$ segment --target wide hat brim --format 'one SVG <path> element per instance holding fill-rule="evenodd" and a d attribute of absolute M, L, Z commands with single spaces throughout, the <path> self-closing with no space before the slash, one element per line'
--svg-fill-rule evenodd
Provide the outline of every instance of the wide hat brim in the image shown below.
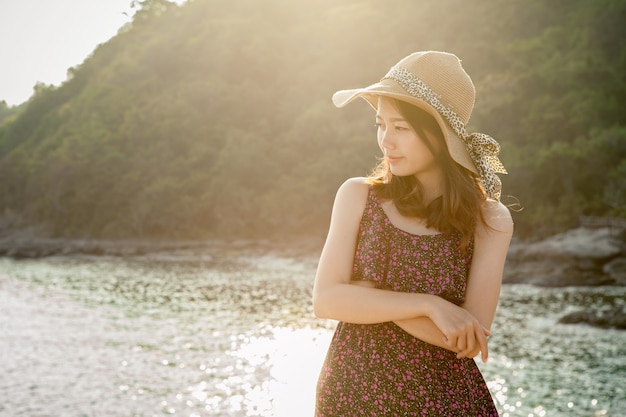
<path fill-rule="evenodd" d="M 332 96 L 332 100 L 335 106 L 340 108 L 345 106 L 358 97 L 364 98 L 376 111 L 378 103 L 378 96 L 383 96 L 392 98 L 409 103 L 427 112 L 434 117 L 441 129 L 450 155 L 454 161 L 474 173 L 479 174 L 477 169 L 467 150 L 465 143 L 439 113 L 439 112 L 426 102 L 410 95 L 395 81 L 391 79 L 385 78 L 379 82 L 371 85 L 364 88 L 338 91 Z"/>

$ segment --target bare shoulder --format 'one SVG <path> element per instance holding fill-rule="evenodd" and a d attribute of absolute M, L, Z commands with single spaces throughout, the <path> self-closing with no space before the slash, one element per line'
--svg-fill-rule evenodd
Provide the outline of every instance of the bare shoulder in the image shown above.
<path fill-rule="evenodd" d="M 365 177 L 355 177 L 347 180 L 341 185 L 337 193 L 337 199 L 350 203 L 354 203 L 365 202 L 369 191 L 369 185 Z"/>
<path fill-rule="evenodd" d="M 340 186 L 337 192 L 333 209 L 334 217 L 342 217 L 344 221 L 346 216 L 360 218 L 362 213 L 365 208 L 368 192 L 370 187 L 366 179 L 362 177 L 355 177 L 347 180 Z"/>
<path fill-rule="evenodd" d="M 510 235 L 513 233 L 513 222 L 511 214 L 507 207 L 499 201 L 490 199 L 487 199 L 482 206 L 482 215 L 488 227 L 494 231 Z"/>
<path fill-rule="evenodd" d="M 364 177 L 355 177 L 347 179 L 341 186 L 340 189 L 345 189 L 347 188 L 353 190 L 360 189 L 363 193 L 363 190 L 367 191 L 369 188 L 369 184 L 366 178 Z"/>

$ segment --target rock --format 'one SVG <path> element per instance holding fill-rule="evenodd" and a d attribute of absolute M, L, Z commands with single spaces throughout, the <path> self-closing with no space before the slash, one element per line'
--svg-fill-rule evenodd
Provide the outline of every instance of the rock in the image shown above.
<path fill-rule="evenodd" d="M 621 254 L 622 250 L 622 243 L 611 228 L 590 229 L 588 228 L 578 228 L 560 235 L 555 236 L 554 238 L 549 240 L 552 244 L 560 245 L 565 252 L 577 258 L 591 259 L 596 260 L 607 260 L 612 258 Z"/>
<path fill-rule="evenodd" d="M 579 228 L 563 233 L 529 245 L 521 245 L 511 248 L 512 254 L 520 260 L 531 261 L 544 259 L 548 257 L 554 260 L 561 261 L 568 261 L 575 259 L 607 260 L 615 257 L 621 254 L 622 250 L 622 241 L 608 228 L 593 229 L 585 228 Z"/>
<path fill-rule="evenodd" d="M 610 277 L 614 281 L 616 285 L 626 285 L 626 257 L 619 257 L 610 261 L 603 266 L 603 272 Z"/>
<path fill-rule="evenodd" d="M 605 228 L 595 229 L 579 228 L 536 242 L 515 242 L 509 249 L 503 280 L 504 283 L 525 283 L 533 285 L 554 287 L 573 286 L 626 285 L 626 264 L 612 260 L 616 259 L 626 259 L 622 257 L 624 243 L 613 229 Z"/>
<path fill-rule="evenodd" d="M 626 311 L 623 307 L 617 306 L 605 311 L 593 310 L 573 312 L 562 317 L 558 322 L 564 324 L 588 324 L 596 327 L 605 328 L 611 328 L 623 330 L 626 330 Z"/>

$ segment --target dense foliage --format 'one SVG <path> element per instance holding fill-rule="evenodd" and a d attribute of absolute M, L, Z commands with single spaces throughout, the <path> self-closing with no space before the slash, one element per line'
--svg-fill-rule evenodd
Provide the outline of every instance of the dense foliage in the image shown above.
<path fill-rule="evenodd" d="M 470 128 L 493 135 L 503 146 L 501 157 L 511 174 L 504 177 L 504 203 L 519 201 L 524 210 L 514 213 L 519 236 L 537 236 L 577 225 L 579 215 L 626 215 L 626 0 L 480 0 L 376 1 L 192 0 L 179 7 L 164 0 L 146 0 L 131 23 L 68 74 L 68 80 L 59 87 L 39 85 L 29 101 L 16 110 L 0 105 L 0 208 L 4 223 L 16 227 L 39 225 L 52 235 L 118 238 L 189 238 L 325 234 L 335 189 L 347 177 L 366 174 L 377 162 L 372 113 L 364 102 L 337 111 L 329 100 L 336 89 L 357 87 L 376 81 L 390 66 L 412 51 L 430 49 L 446 50 L 458 54 L 477 85 L 478 100 Z"/>

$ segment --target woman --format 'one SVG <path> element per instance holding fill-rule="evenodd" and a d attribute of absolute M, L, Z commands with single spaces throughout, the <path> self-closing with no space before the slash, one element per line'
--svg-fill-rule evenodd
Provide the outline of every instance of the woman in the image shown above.
<path fill-rule="evenodd" d="M 488 356 L 487 339 L 497 306 L 506 254 L 513 230 L 510 212 L 499 202 L 500 182 L 495 172 L 506 173 L 497 156 L 499 145 L 485 134 L 468 134 L 466 128 L 474 103 L 474 86 L 455 55 L 429 51 L 411 54 L 396 64 L 380 82 L 361 89 L 338 91 L 333 97 L 334 104 L 341 107 L 358 97 L 364 98 L 376 111 L 377 140 L 384 157 L 370 178 L 351 178 L 341 186 L 336 195 L 328 236 L 322 252 L 314 285 L 313 303 L 316 316 L 339 321 L 318 382 L 316 416 L 497 416 L 496 408 L 484 380 L 473 359 L 480 353 L 484 362 Z"/>

